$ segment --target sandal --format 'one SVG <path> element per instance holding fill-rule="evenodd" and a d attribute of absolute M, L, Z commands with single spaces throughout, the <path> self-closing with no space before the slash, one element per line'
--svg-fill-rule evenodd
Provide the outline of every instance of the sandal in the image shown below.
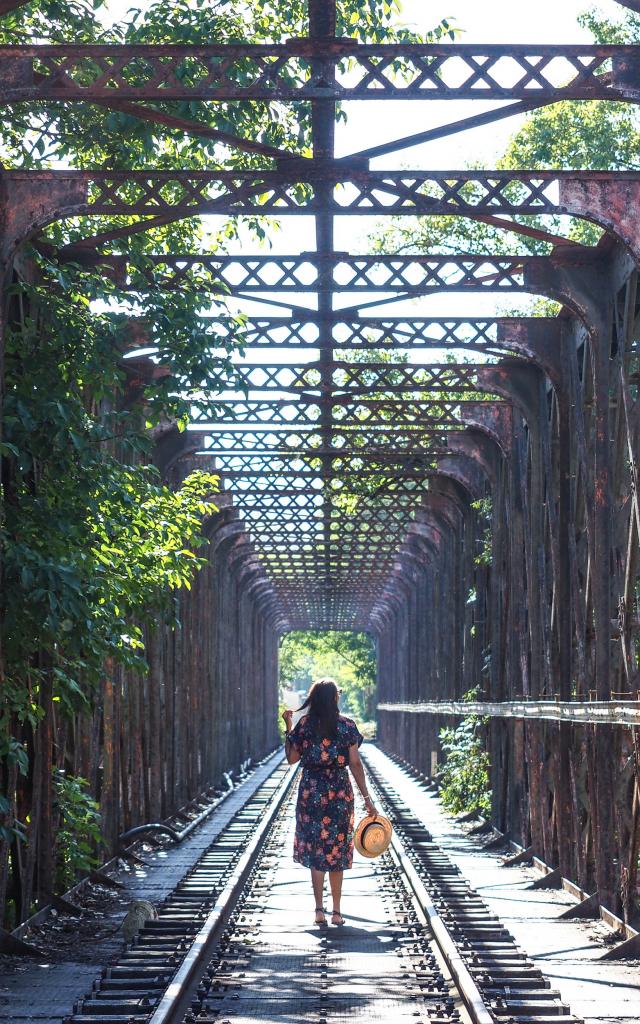
<path fill-rule="evenodd" d="M 341 913 L 334 910 L 332 913 L 331 920 L 332 925 L 337 926 L 342 926 L 345 924 L 345 920 Z"/>
<path fill-rule="evenodd" d="M 315 925 L 325 925 L 327 924 L 324 907 L 315 907 Z"/>

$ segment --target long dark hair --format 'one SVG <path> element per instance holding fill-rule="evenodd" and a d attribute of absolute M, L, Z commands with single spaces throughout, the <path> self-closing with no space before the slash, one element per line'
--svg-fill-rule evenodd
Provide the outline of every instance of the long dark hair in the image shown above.
<path fill-rule="evenodd" d="M 339 693 L 337 686 L 334 680 L 330 678 L 323 678 L 313 683 L 304 702 L 298 710 L 300 711 L 308 709 L 310 724 L 320 738 L 335 738 L 336 734 L 339 715 L 338 701 Z"/>

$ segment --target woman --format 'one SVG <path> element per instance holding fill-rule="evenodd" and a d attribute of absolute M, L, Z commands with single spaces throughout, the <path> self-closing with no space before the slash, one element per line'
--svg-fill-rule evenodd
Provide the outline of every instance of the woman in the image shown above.
<path fill-rule="evenodd" d="M 315 924 L 327 924 L 323 905 L 324 877 L 328 871 L 333 904 L 332 925 L 344 925 L 340 909 L 343 871 L 352 867 L 353 852 L 354 799 L 347 766 L 352 772 L 364 800 L 368 813 L 374 815 L 376 810 L 367 790 L 364 769 L 357 750 L 363 739 L 353 721 L 340 715 L 338 707 L 339 692 L 333 679 L 321 679 L 313 684 L 300 710 L 309 711 L 291 731 L 292 711 L 287 709 L 283 714 L 286 728 L 285 751 L 289 764 L 301 761 L 303 769 L 299 787 L 296 811 L 296 831 L 294 841 L 294 861 L 310 868 L 315 904 Z"/>

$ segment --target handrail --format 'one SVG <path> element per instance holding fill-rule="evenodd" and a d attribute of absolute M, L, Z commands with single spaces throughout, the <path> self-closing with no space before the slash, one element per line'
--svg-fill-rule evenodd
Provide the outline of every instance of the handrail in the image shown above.
<path fill-rule="evenodd" d="M 522 699 L 514 701 L 500 702 L 435 701 L 405 703 L 397 702 L 378 703 L 377 710 L 384 711 L 410 713 L 452 715 L 473 715 L 510 718 L 559 721 L 600 725 L 640 725 L 640 701 L 544 701 Z"/>

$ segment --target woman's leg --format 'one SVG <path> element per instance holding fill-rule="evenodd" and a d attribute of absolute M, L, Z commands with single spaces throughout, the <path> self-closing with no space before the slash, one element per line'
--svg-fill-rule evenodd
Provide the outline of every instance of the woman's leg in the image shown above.
<path fill-rule="evenodd" d="M 311 874 L 312 884 L 315 901 L 315 907 L 319 908 L 323 906 L 324 892 L 324 882 L 325 872 L 311 868 Z"/>
<path fill-rule="evenodd" d="M 340 909 L 343 878 L 343 871 L 329 871 L 329 879 L 332 898 L 332 906 L 333 916 L 341 917 Z"/>

